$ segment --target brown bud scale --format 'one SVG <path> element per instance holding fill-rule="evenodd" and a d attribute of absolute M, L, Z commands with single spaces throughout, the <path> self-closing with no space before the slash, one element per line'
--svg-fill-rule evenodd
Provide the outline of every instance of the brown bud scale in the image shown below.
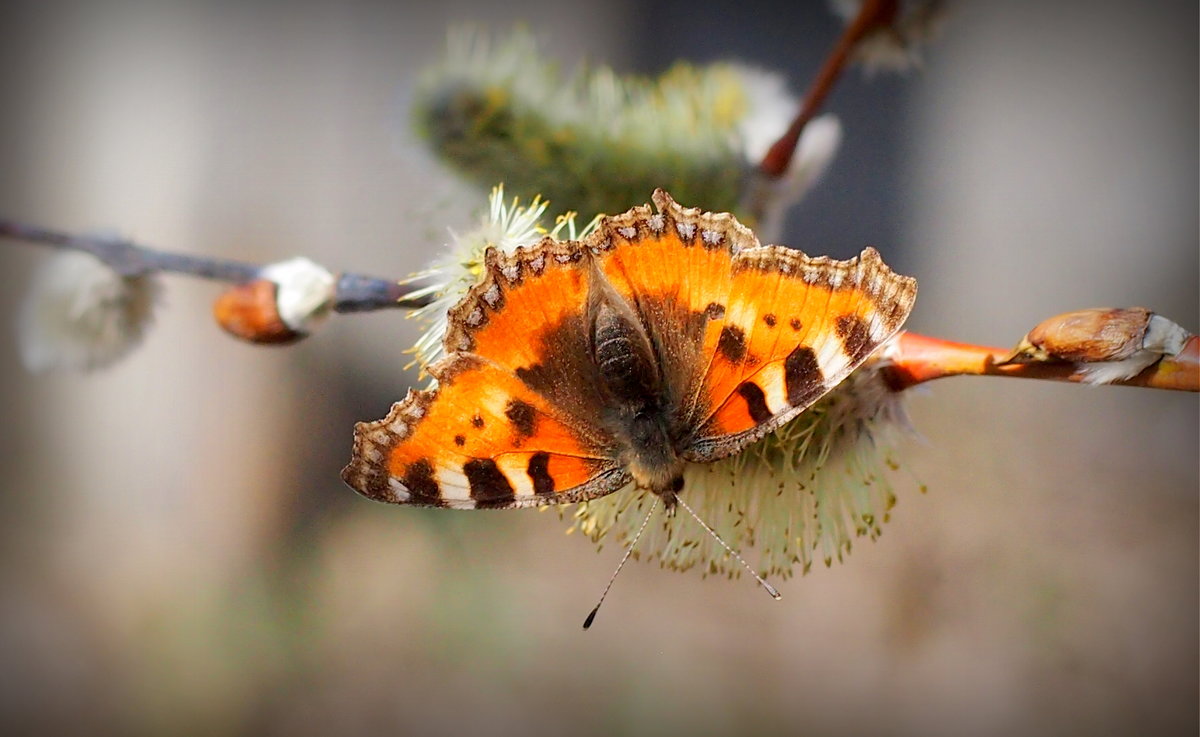
<path fill-rule="evenodd" d="M 1030 331 L 1016 348 L 1009 362 L 1019 362 L 1055 360 L 1086 363 L 1123 360 L 1142 350 L 1146 331 L 1153 313 L 1144 307 L 1126 308 L 1092 308 L 1065 313 L 1046 319 Z"/>
<path fill-rule="evenodd" d="M 294 342 L 306 336 L 287 326 L 279 315 L 276 298 L 277 285 L 270 280 L 260 279 L 232 287 L 221 294 L 214 303 L 213 310 L 215 319 L 224 330 L 239 339 L 258 344 L 285 344 Z"/>

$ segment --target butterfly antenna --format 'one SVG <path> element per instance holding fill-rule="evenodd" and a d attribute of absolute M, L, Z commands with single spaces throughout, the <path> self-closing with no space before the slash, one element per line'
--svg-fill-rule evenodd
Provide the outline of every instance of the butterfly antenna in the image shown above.
<path fill-rule="evenodd" d="M 676 500 L 722 547 L 737 559 L 754 578 L 774 599 L 778 600 L 782 598 L 780 593 L 770 584 L 755 572 L 753 568 L 708 525 L 689 507 L 683 499 L 677 496 Z"/>
<path fill-rule="evenodd" d="M 584 631 L 591 627 L 599 609 L 612 586 L 617 576 L 631 555 L 647 524 L 658 503 L 659 499 L 658 495 L 654 495 L 653 502 L 636 534 L 605 588 L 597 604 L 587 617 L 583 625 Z"/>

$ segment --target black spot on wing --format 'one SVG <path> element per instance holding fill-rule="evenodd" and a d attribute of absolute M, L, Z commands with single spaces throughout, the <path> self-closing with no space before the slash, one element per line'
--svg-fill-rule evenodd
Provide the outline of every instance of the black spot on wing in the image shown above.
<path fill-rule="evenodd" d="M 869 327 L 862 318 L 854 314 L 848 314 L 837 317 L 835 321 L 835 329 L 842 342 L 843 350 L 853 363 L 865 358 L 871 352 Z"/>
<path fill-rule="evenodd" d="M 800 331 L 803 326 L 800 320 L 796 318 L 789 319 L 789 325 L 793 331 Z"/>
<path fill-rule="evenodd" d="M 507 478 L 492 459 L 471 459 L 464 464 L 463 470 L 469 484 L 469 495 L 476 503 L 476 508 L 502 508 L 512 503 L 515 496 L 514 490 Z"/>
<path fill-rule="evenodd" d="M 750 381 L 740 383 L 736 392 L 745 399 L 751 417 L 756 423 L 760 424 L 768 420 L 773 416 L 767 404 L 763 390 L 756 384 Z"/>
<path fill-rule="evenodd" d="M 723 319 L 726 310 L 724 305 L 716 302 L 711 302 L 705 307 L 704 314 L 711 320 Z"/>
<path fill-rule="evenodd" d="M 786 357 L 784 365 L 784 377 L 788 403 L 792 406 L 808 406 L 826 391 L 824 378 L 814 352 L 809 346 L 798 346 Z"/>
<path fill-rule="evenodd" d="M 545 452 L 537 452 L 530 457 L 527 469 L 527 473 L 533 483 L 534 493 L 540 496 L 552 496 L 555 492 L 555 483 L 548 471 L 549 455 Z"/>
<path fill-rule="evenodd" d="M 485 423 L 483 419 L 479 414 L 476 414 L 472 417 L 471 422 L 472 426 L 478 429 L 484 427 Z"/>
<path fill-rule="evenodd" d="M 433 467 L 429 460 L 422 458 L 408 465 L 401 480 L 412 496 L 410 501 L 423 504 L 438 505 L 442 503 L 439 485 L 433 474 Z"/>
<path fill-rule="evenodd" d="M 747 349 L 744 332 L 738 327 L 734 325 L 725 325 L 722 329 L 718 340 L 717 349 L 729 362 L 740 363 L 745 356 Z"/>
<path fill-rule="evenodd" d="M 465 445 L 465 437 L 460 434 L 456 434 L 453 439 L 455 445 L 461 447 Z"/>
<path fill-rule="evenodd" d="M 769 327 L 774 327 L 777 323 L 777 318 L 773 313 L 769 313 L 763 316 L 763 322 Z"/>
<path fill-rule="evenodd" d="M 536 427 L 536 413 L 534 407 L 526 402 L 515 398 L 508 401 L 505 410 L 505 415 L 520 438 L 527 438 L 533 435 Z"/>

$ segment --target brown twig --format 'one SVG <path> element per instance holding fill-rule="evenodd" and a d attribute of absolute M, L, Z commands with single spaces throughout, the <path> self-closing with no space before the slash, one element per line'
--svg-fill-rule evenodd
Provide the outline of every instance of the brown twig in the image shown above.
<path fill-rule="evenodd" d="M 127 276 L 155 272 L 166 272 L 237 284 L 245 284 L 260 278 L 262 271 L 267 265 L 201 256 L 178 254 L 149 247 L 118 238 L 101 236 L 83 236 L 25 224 L 7 219 L 0 219 L 0 237 L 88 252 L 118 273 Z M 348 273 L 338 275 L 333 310 L 346 313 L 395 308 L 415 309 L 432 302 L 432 295 L 409 297 L 416 287 L 393 280 Z"/>
<path fill-rule="evenodd" d="M 847 65 L 855 46 L 870 32 L 880 27 L 894 23 L 899 9 L 899 0 L 864 0 L 858 14 L 845 29 L 818 72 L 805 96 L 800 110 L 785 133 L 775 142 L 764 156 L 758 167 L 759 173 L 769 180 L 778 179 L 787 171 L 805 127 L 817 113 Z"/>

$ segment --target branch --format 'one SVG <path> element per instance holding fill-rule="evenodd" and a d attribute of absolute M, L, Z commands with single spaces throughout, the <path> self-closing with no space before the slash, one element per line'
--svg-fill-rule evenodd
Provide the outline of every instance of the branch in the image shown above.
<path fill-rule="evenodd" d="M 171 273 L 242 285 L 264 279 L 275 264 L 259 264 L 201 256 L 172 253 L 113 237 L 76 235 L 0 218 L 0 237 L 89 253 L 122 276 L 135 276 L 159 272 Z M 419 291 L 413 286 L 399 281 L 348 273 L 337 275 L 331 307 L 335 312 L 350 313 L 393 308 L 420 308 L 433 300 L 431 295 L 407 296 Z"/>
<path fill-rule="evenodd" d="M 856 17 L 845 29 L 818 72 L 806 94 L 800 110 L 783 136 L 772 145 L 759 164 L 758 173 L 768 180 L 780 179 L 789 167 L 804 128 L 815 116 L 840 77 L 858 43 L 873 30 L 893 24 L 898 14 L 899 0 L 864 0 Z"/>
<path fill-rule="evenodd" d="M 905 332 L 899 336 L 894 346 L 893 364 L 888 370 L 890 387 L 898 391 L 935 379 L 961 375 L 994 376 L 1076 382 L 1085 382 L 1088 378 L 1080 362 L 1056 361 L 1028 363 L 1010 363 L 1013 350 L 961 343 Z M 1172 356 L 1165 356 L 1132 378 L 1113 381 L 1112 384 L 1194 392 L 1200 391 L 1200 337 L 1191 334 L 1182 351 Z"/>

